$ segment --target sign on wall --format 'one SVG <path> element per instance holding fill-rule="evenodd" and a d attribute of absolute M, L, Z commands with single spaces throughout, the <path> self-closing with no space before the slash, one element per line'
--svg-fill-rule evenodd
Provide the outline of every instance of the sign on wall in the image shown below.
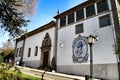
<path fill-rule="evenodd" d="M 74 63 L 84 63 L 88 61 L 88 42 L 86 37 L 84 36 L 79 35 L 78 37 L 73 40 L 72 51 L 73 53 L 72 58 Z"/>

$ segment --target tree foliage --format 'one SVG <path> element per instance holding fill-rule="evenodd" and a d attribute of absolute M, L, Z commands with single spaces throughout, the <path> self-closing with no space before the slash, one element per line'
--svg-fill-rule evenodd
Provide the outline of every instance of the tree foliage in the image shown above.
<path fill-rule="evenodd" d="M 6 63 L 0 63 L 0 80 L 26 80 L 22 78 L 20 69 L 19 69 L 16 67 L 14 67 Z M 13 70 L 10 69 L 15 69 Z"/>
<path fill-rule="evenodd" d="M 22 31 L 22 27 L 23 27 L 27 26 L 27 22 L 29 22 L 29 20 L 26 20 L 24 19 L 25 15 L 28 15 L 26 14 L 30 15 L 34 13 L 35 5 L 37 1 L 38 0 L 1 0 L 0 3 L 0 25 L 1 29 L 5 29 L 4 30 L 9 32 L 10 36 L 14 36 L 13 37 L 21 35 Z"/>
<path fill-rule="evenodd" d="M 3 57 L 0 53 L 0 65 L 3 61 Z"/>
<path fill-rule="evenodd" d="M 5 57 L 7 55 L 14 51 L 13 43 L 9 40 L 5 42 L 3 42 L 2 47 L 2 51 L 4 54 Z"/>

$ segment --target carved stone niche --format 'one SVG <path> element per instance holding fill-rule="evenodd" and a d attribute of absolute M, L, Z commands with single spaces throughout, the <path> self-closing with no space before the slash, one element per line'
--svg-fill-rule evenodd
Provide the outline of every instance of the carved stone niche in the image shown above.
<path fill-rule="evenodd" d="M 40 67 L 42 67 L 42 68 L 50 66 L 50 58 L 51 44 L 51 40 L 49 36 L 49 32 L 48 34 L 47 32 L 42 42 L 41 51 L 41 56 L 40 63 Z M 47 55 L 44 54 L 47 53 Z"/>
<path fill-rule="evenodd" d="M 51 48 L 51 40 L 49 36 L 49 33 L 46 33 L 46 34 L 43 41 L 42 42 L 41 50 L 44 51 L 48 50 L 47 51 L 49 50 L 50 52 Z"/>

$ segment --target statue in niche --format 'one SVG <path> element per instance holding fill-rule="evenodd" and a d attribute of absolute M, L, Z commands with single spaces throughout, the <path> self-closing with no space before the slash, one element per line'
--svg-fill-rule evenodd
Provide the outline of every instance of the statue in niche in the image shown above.
<path fill-rule="evenodd" d="M 42 47 L 41 48 L 43 49 L 52 47 L 51 46 L 51 40 L 49 36 L 49 32 L 48 34 L 47 32 L 42 43 Z"/>

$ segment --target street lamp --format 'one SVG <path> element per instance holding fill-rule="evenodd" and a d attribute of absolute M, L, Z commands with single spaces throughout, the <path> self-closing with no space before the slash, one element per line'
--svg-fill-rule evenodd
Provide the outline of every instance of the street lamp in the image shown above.
<path fill-rule="evenodd" d="M 59 43 L 60 48 L 63 48 L 64 46 L 65 41 L 61 40 L 60 41 L 60 45 Z"/>
<path fill-rule="evenodd" d="M 97 36 L 92 36 L 91 34 L 88 38 L 88 43 L 90 47 L 90 80 L 93 80 L 93 54 L 92 49 L 95 39 L 97 42 L 98 38 Z"/>

